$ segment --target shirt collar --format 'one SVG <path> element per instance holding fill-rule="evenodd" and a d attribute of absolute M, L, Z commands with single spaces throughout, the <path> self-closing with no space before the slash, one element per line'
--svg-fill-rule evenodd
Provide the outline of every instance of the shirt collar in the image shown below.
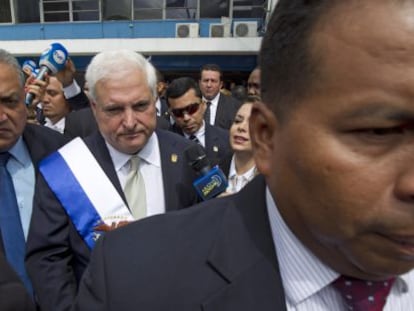
<path fill-rule="evenodd" d="M 60 119 L 60 120 L 53 124 L 51 120 L 49 118 L 45 118 L 45 126 L 49 127 L 50 128 L 54 129 L 62 133 L 64 132 L 65 124 L 65 117 L 64 117 Z"/>
<path fill-rule="evenodd" d="M 207 102 L 205 103 L 210 102 L 212 106 L 217 106 L 218 104 L 219 99 L 220 95 L 220 92 L 218 92 L 218 93 L 212 100 L 208 100 L 204 97 L 203 96 L 203 101 Z"/>
<path fill-rule="evenodd" d="M 238 175 L 236 171 L 235 164 L 235 156 L 233 155 L 231 160 L 228 178 L 231 179 L 237 176 L 242 177 L 246 180 L 252 180 L 256 171 L 256 166 L 254 166 L 251 168 L 246 172 L 244 174 Z"/>
<path fill-rule="evenodd" d="M 161 116 L 161 101 L 159 97 L 158 96 L 155 102 L 155 105 L 157 113 L 157 116 Z"/>
<path fill-rule="evenodd" d="M 13 147 L 8 150 L 8 151 L 18 163 L 25 167 L 30 165 L 31 161 L 30 155 L 25 144 L 24 143 L 22 138 L 21 135 Z"/>
<path fill-rule="evenodd" d="M 199 140 L 204 137 L 205 133 L 205 123 L 203 120 L 202 126 L 194 133 L 190 135 L 186 133 L 183 130 L 184 135 L 187 139 L 191 136 L 193 135 L 197 137 L 198 140 L 199 138 Z"/>
<path fill-rule="evenodd" d="M 138 154 L 141 159 L 149 163 L 158 167 L 161 167 L 159 145 L 157 136 L 154 131 L 145 145 Z M 116 171 L 119 171 L 127 163 L 131 156 L 130 154 L 126 154 L 119 151 L 107 142 L 106 144 L 113 162 Z"/>
<path fill-rule="evenodd" d="M 268 188 L 266 190 L 266 197 L 268 213 L 271 226 L 272 234 L 276 250 L 282 279 L 286 297 L 291 303 L 295 305 L 299 303 L 318 292 L 338 278 L 339 274 L 334 271 L 323 263 L 308 249 L 302 244 L 288 227 L 279 212 Z"/>
<path fill-rule="evenodd" d="M 286 224 L 283 219 L 278 210 L 275 202 L 268 188 L 266 190 L 266 200 L 272 235 L 275 247 L 286 297 L 294 306 L 300 303 L 329 285 L 340 276 L 340 275 L 322 262 L 307 248 L 300 242 Z M 408 284 L 413 284 L 414 275 L 409 272 L 396 278 L 396 285 L 401 293 L 409 291 Z"/>

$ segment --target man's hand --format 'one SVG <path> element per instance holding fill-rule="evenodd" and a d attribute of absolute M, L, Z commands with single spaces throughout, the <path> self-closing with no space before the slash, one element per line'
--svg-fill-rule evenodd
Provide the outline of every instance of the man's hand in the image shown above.
<path fill-rule="evenodd" d="M 28 93 L 32 93 L 34 96 L 31 106 L 34 107 L 41 101 L 46 91 L 46 88 L 49 83 L 49 78 L 46 74 L 45 81 L 40 80 L 35 78 L 37 77 L 30 75 L 26 81 L 25 86 L 25 92 Z"/>
<path fill-rule="evenodd" d="M 75 66 L 73 62 L 69 57 L 67 60 L 64 68 L 56 73 L 56 78 L 62 83 L 63 87 L 67 87 L 73 83 L 74 77 L 76 70 Z"/>
<path fill-rule="evenodd" d="M 130 223 L 130 221 L 122 221 L 118 222 L 112 222 L 111 225 L 107 225 L 107 224 L 103 222 L 97 226 L 94 227 L 94 230 L 97 231 L 106 232 L 111 231 L 118 228 L 126 225 Z"/>

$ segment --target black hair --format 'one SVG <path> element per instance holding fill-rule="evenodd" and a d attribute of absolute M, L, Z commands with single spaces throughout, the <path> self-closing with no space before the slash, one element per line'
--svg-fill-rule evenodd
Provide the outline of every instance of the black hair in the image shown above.
<path fill-rule="evenodd" d="M 193 78 L 187 77 L 181 77 L 176 79 L 172 80 L 167 89 L 166 92 L 167 104 L 169 98 L 174 98 L 172 99 L 178 98 L 182 96 L 191 89 L 194 89 L 196 97 L 202 98 L 201 90 L 200 89 L 198 84 Z"/>
<path fill-rule="evenodd" d="M 222 70 L 221 69 L 219 65 L 215 64 L 206 64 L 202 66 L 200 72 L 200 78 L 201 80 L 201 75 L 203 71 L 214 71 L 219 72 L 220 76 L 220 81 L 222 80 L 223 76 Z"/>
<path fill-rule="evenodd" d="M 271 107 L 279 119 L 283 119 L 285 115 L 299 99 L 304 97 L 318 77 L 318 57 L 311 53 L 311 37 L 315 26 L 327 12 L 341 1 L 335 0 L 279 0 L 270 19 L 266 33 L 263 39 L 259 58 L 261 71 L 261 93 L 263 101 Z"/>

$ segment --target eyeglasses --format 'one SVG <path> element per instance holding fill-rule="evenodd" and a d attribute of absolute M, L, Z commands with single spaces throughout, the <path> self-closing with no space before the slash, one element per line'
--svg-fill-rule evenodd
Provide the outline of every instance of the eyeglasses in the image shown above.
<path fill-rule="evenodd" d="M 172 115 L 173 115 L 177 118 L 183 118 L 185 113 L 189 114 L 187 115 L 192 115 L 198 111 L 199 109 L 200 103 L 192 103 L 183 108 L 172 109 L 170 110 Z"/>

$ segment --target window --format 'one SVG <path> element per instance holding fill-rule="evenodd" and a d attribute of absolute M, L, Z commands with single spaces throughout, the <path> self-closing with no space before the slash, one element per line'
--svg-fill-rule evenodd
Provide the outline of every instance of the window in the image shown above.
<path fill-rule="evenodd" d="M 267 1 L 265 0 L 234 0 L 233 3 L 233 18 L 264 18 L 264 17 L 266 13 L 267 5 Z"/>
<path fill-rule="evenodd" d="M 10 0 L 0 0 L 0 23 L 11 23 L 12 21 L 11 9 Z"/>
<path fill-rule="evenodd" d="M 229 0 L 210 0 L 206 1 L 200 1 L 200 18 L 214 18 L 229 17 Z"/>
<path fill-rule="evenodd" d="M 157 19 L 163 19 L 163 10 L 164 0 L 134 0 L 134 20 Z"/>
<path fill-rule="evenodd" d="M 99 9 L 99 0 L 72 0 L 72 4 L 73 20 L 76 21 L 90 21 L 99 20 L 100 18 Z"/>
<path fill-rule="evenodd" d="M 130 20 L 131 18 L 131 11 L 132 9 L 131 4 L 131 0 L 116 0 L 118 1 L 110 0 L 102 0 L 103 6 L 103 19 L 106 20 Z"/>
<path fill-rule="evenodd" d="M 99 14 L 99 0 L 41 0 L 43 16 L 43 22 L 53 22 L 76 21 L 92 21 L 100 19 Z"/>
<path fill-rule="evenodd" d="M 196 19 L 197 17 L 197 0 L 166 0 L 166 18 L 169 19 Z"/>

